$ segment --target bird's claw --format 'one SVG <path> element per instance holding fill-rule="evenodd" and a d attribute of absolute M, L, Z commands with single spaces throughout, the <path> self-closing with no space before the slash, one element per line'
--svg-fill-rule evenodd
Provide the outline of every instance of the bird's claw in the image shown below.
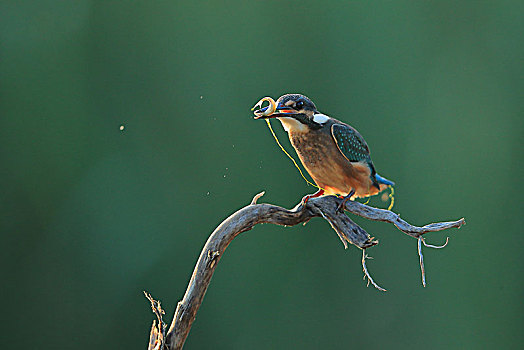
<path fill-rule="evenodd" d="M 320 196 L 324 194 L 324 190 L 321 188 L 319 188 L 319 190 L 313 194 L 309 194 L 303 197 L 300 203 L 302 207 L 305 207 L 310 198 L 315 198 Z"/>
<path fill-rule="evenodd" d="M 343 213 L 345 209 L 345 205 L 347 201 L 351 199 L 351 197 L 355 194 L 355 190 L 351 190 L 349 194 L 347 196 L 343 197 L 342 196 L 342 200 L 339 204 L 337 208 L 337 212 L 339 213 Z"/>
<path fill-rule="evenodd" d="M 303 197 L 300 203 L 300 207 L 305 208 L 309 199 L 310 199 L 310 195 L 307 195 Z"/>

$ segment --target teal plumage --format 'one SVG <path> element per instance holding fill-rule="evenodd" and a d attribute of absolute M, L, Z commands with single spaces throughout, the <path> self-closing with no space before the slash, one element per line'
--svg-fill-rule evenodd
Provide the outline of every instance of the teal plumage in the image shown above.
<path fill-rule="evenodd" d="M 332 124 L 331 131 L 334 139 L 339 149 L 346 158 L 351 162 L 360 162 L 364 161 L 368 163 L 371 162 L 369 149 L 365 141 L 359 133 L 353 128 L 347 125 L 337 124 Z"/>
<path fill-rule="evenodd" d="M 379 182 L 377 181 L 375 168 L 371 159 L 368 145 L 358 131 L 346 124 L 332 124 L 331 131 L 336 144 L 342 154 L 351 162 L 357 162 L 366 163 L 370 169 L 371 173 L 370 174 L 371 180 L 374 186 L 380 189 Z"/>

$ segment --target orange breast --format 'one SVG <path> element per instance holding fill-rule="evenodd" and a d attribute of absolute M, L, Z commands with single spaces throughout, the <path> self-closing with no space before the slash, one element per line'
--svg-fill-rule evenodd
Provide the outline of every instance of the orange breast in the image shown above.
<path fill-rule="evenodd" d="M 356 197 L 365 197 L 378 193 L 378 189 L 372 185 L 370 177 L 371 171 L 367 164 L 361 163 L 349 162 L 339 150 L 330 133 L 312 130 L 304 133 L 292 132 L 289 133 L 290 140 L 296 150 L 303 165 L 318 186 L 324 189 L 326 194 L 337 194 L 345 196 L 354 188 Z"/>

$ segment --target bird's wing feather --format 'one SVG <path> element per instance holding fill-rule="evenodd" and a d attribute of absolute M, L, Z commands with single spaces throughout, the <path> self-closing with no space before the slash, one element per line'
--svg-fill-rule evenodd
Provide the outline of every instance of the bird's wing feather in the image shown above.
<path fill-rule="evenodd" d="M 370 163 L 371 161 L 369 149 L 365 141 L 359 133 L 353 128 L 348 125 L 334 123 L 331 128 L 331 133 L 337 146 L 346 159 L 351 162 L 365 162 Z"/>

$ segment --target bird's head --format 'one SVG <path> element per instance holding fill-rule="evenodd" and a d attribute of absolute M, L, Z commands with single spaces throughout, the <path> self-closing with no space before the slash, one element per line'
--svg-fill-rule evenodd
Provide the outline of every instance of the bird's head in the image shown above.
<path fill-rule="evenodd" d="M 308 129 L 320 129 L 330 118 L 323 114 L 319 113 L 314 103 L 306 96 L 299 94 L 287 94 L 282 96 L 275 102 L 269 98 L 262 98 L 255 107 L 255 119 L 259 119 L 278 118 L 282 123 L 287 131 L 304 131 Z M 262 107 L 263 101 L 268 101 L 270 106 Z"/>

